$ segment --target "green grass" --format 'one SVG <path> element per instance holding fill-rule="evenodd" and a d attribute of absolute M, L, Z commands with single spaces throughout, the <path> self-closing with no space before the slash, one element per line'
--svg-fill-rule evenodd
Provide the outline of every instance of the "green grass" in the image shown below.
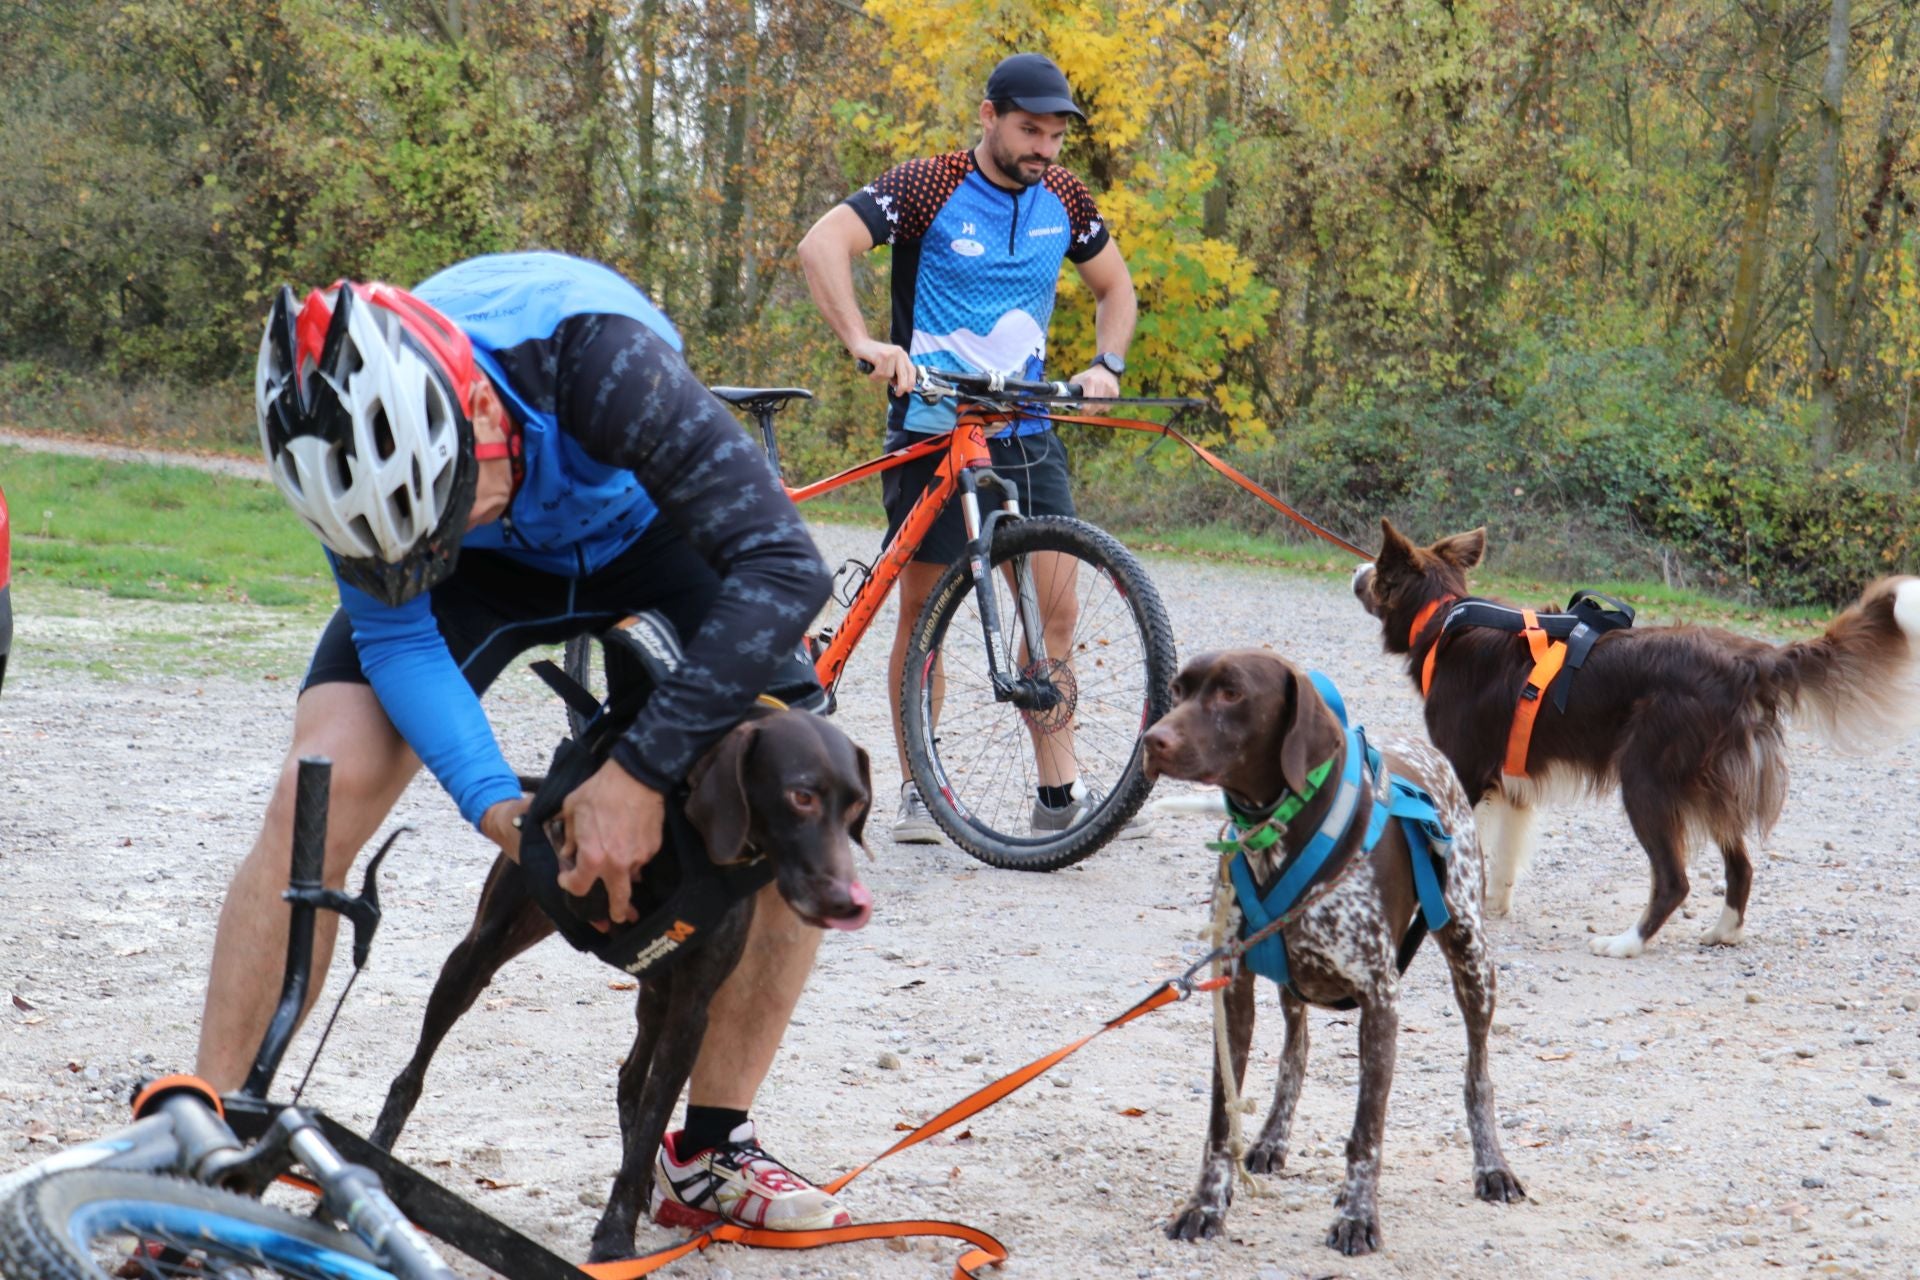
<path fill-rule="evenodd" d="M 1836 611 L 1817 606 L 1782 609 L 1760 607 L 1646 580 L 1608 579 L 1575 582 L 1547 581 L 1515 573 L 1475 572 L 1471 583 L 1474 591 L 1528 605 L 1563 604 L 1575 588 L 1590 588 L 1631 603 L 1642 624 L 1664 624 L 1682 621 L 1779 634 L 1818 631 L 1824 627 Z M 1259 566 L 1298 576 L 1349 575 L 1359 564 L 1350 554 L 1325 542 L 1286 542 L 1222 525 L 1150 533 L 1115 525 L 1108 530 L 1135 552 L 1150 552 L 1182 558 Z"/>
<path fill-rule="evenodd" d="M 0 448 L 0 481 L 6 489 L 14 533 L 13 568 L 16 581 L 29 592 L 38 584 L 94 589 L 119 598 L 221 601 L 281 607 L 318 605 L 334 599 L 333 583 L 319 548 L 273 487 L 256 481 L 204 474 L 187 468 L 146 466 Z"/>
<path fill-rule="evenodd" d="M 269 484 L 190 470 L 31 453 L 0 447 L 0 476 L 8 495 L 14 530 L 14 575 L 25 593 L 43 586 L 103 592 L 114 597 L 266 606 L 303 612 L 327 608 L 336 594 L 316 544 Z M 1478 590 L 1531 604 L 1564 600 L 1573 586 L 1590 586 L 1632 602 L 1646 622 L 1682 619 L 1781 634 L 1822 627 L 1830 614 L 1823 609 L 1767 610 L 1645 581 L 1548 582 L 1491 573 L 1474 580 Z M 1278 572 L 1318 577 L 1351 572 L 1352 557 L 1328 545 L 1284 542 L 1218 525 L 1170 532 L 1112 531 L 1136 551 L 1268 567 Z M 865 484 L 805 505 L 808 519 L 880 527 L 877 485 Z M 195 636 L 166 637 L 189 647 Z"/>

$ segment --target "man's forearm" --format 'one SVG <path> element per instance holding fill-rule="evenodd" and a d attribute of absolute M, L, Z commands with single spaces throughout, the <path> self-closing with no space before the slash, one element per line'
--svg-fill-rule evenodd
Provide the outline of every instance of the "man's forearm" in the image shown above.
<path fill-rule="evenodd" d="M 871 338 L 853 288 L 851 260 L 831 245 L 809 246 L 803 243 L 799 255 L 811 295 L 819 311 L 846 348 L 851 350 Z"/>
<path fill-rule="evenodd" d="M 1136 294 L 1131 287 L 1120 290 L 1114 290 L 1107 297 L 1099 299 L 1096 304 L 1096 337 L 1098 353 L 1110 353 L 1124 358 L 1133 337 L 1138 311 Z"/>

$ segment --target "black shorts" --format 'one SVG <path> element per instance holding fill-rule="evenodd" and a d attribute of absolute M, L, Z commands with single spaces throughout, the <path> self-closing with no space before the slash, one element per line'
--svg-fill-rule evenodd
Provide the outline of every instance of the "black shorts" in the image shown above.
<path fill-rule="evenodd" d="M 454 573 L 430 591 L 432 611 L 450 652 L 475 693 L 483 692 L 514 658 L 529 649 L 604 630 L 634 613 L 652 609 L 669 618 L 683 639 L 693 637 L 719 592 L 720 578 L 675 530 L 658 520 L 629 547 L 596 572 L 576 579 L 543 572 L 493 551 L 464 550 Z M 338 609 L 322 634 L 301 689 L 332 682 L 367 683 L 346 612 Z"/>
<path fill-rule="evenodd" d="M 1023 514 L 1074 516 L 1066 447 L 1055 431 L 987 440 L 994 470 L 1016 487 Z M 910 509 L 929 485 L 945 455 L 937 452 L 882 473 L 883 500 L 888 519 L 886 539 L 890 542 L 904 522 Z M 916 562 L 948 564 L 958 560 L 965 550 L 966 536 L 957 493 L 933 525 L 914 558 Z M 923 433 L 889 431 L 886 449 L 891 452 L 925 438 Z M 983 492 L 983 512 L 996 508 L 999 499 L 991 488 Z"/>

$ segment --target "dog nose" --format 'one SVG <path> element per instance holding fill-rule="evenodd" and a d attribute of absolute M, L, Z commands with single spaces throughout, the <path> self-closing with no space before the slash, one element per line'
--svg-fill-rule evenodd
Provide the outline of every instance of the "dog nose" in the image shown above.
<path fill-rule="evenodd" d="M 870 921 L 872 913 L 872 895 L 857 878 L 848 885 L 845 914 L 829 914 L 826 921 L 830 927 L 845 931 L 854 931 L 862 928 Z"/>
<path fill-rule="evenodd" d="M 1144 735 L 1144 741 L 1150 756 L 1163 756 L 1175 746 L 1175 735 L 1163 724 L 1156 724 Z"/>

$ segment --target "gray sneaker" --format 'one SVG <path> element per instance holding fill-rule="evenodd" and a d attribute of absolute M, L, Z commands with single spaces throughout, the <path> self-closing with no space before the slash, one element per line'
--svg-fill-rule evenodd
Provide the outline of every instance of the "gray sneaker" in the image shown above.
<path fill-rule="evenodd" d="M 1073 785 L 1073 797 L 1068 805 L 1056 808 L 1045 805 L 1036 799 L 1032 808 L 1030 827 L 1032 836 L 1045 836 L 1058 834 L 1076 826 L 1103 803 L 1105 795 L 1098 787 L 1076 781 Z M 1115 835 L 1114 839 L 1131 839 L 1150 835 L 1150 818 L 1145 812 L 1135 814 Z"/>
<path fill-rule="evenodd" d="M 943 842 L 943 833 L 932 817 L 914 782 L 909 781 L 902 785 L 898 810 L 891 831 L 892 842 L 896 844 L 938 844 Z"/>

